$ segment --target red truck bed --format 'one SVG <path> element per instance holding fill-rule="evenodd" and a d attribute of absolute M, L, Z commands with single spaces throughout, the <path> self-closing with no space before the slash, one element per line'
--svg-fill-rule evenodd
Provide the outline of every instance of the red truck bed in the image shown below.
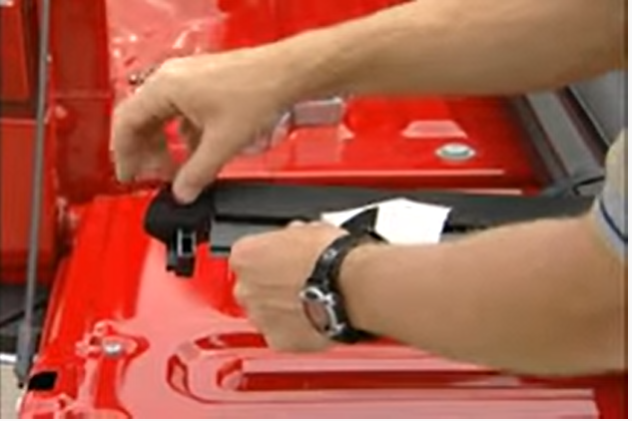
<path fill-rule="evenodd" d="M 110 85 L 125 86 L 127 73 L 163 59 L 169 53 L 189 53 L 194 51 L 163 51 L 169 42 L 182 41 L 182 45 L 212 44 L 220 50 L 256 44 L 364 14 L 402 0 L 237 0 L 163 1 L 158 9 L 154 2 L 61 0 L 53 3 L 51 114 L 46 166 L 52 175 L 44 188 L 45 215 L 39 252 L 42 277 L 55 272 L 39 348 L 20 408 L 22 418 L 566 418 L 627 418 L 627 380 L 624 374 L 607 377 L 557 380 L 525 378 L 445 360 L 389 342 L 371 346 L 341 347 L 321 355 L 284 355 L 271 352 L 234 305 L 226 260 L 199 249 L 197 274 L 190 280 L 178 279 L 164 271 L 164 249 L 142 232 L 142 221 L 151 193 L 123 194 L 113 180 L 107 149 L 109 114 L 114 93 Z M 567 136 L 563 129 L 550 136 L 548 127 L 561 117 L 552 112 L 567 107 L 539 98 L 549 108 L 543 113 L 530 109 L 529 132 L 504 99 L 351 98 L 341 125 L 297 129 L 284 142 L 264 155 L 240 158 L 225 169 L 222 178 L 275 183 L 482 191 L 531 197 L 553 181 L 568 181 L 577 154 L 566 160 L 551 140 Z M 2 55 L 11 75 L 10 84 L 2 83 L 1 145 L 2 191 L 2 279 L 23 280 L 26 266 L 29 197 L 25 181 L 17 184 L 10 178 L 32 169 L 24 157 L 33 148 L 32 81 L 34 53 L 18 40 L 37 30 L 32 14 L 40 0 L 14 0 L 1 12 L 13 22 L 2 29 L 17 43 L 3 43 Z M 109 41 L 106 37 L 108 17 L 115 24 Z M 29 99 L 17 109 L 4 102 Z M 19 132 L 14 131 L 17 116 L 26 121 Z M 211 24 L 198 18 L 214 12 Z M 149 50 L 143 60 L 133 55 Z M 596 152 L 589 163 L 604 157 Z M 5 209 L 6 197 L 14 204 Z"/>
<path fill-rule="evenodd" d="M 522 378 L 441 359 L 394 344 L 339 348 L 325 354 L 297 356 L 276 354 L 266 349 L 261 338 L 238 313 L 232 298 L 231 278 L 224 258 L 210 256 L 201 246 L 194 279 L 181 280 L 165 272 L 165 251 L 161 244 L 150 240 L 141 228 L 150 193 L 113 197 L 101 197 L 77 211 L 80 221 L 69 256 L 64 260 L 54 284 L 38 358 L 21 413 L 23 417 L 246 418 L 532 418 L 616 417 L 626 413 L 625 377 L 555 381 Z M 399 124 L 442 122 L 462 130 L 460 141 L 475 148 L 478 154 L 466 161 L 446 161 L 436 154 L 437 148 L 455 141 L 448 136 L 423 139 L 409 139 L 365 131 L 350 140 L 340 140 L 338 128 L 306 128 L 263 156 L 240 158 L 223 173 L 223 178 L 288 183 L 365 185 L 390 188 L 419 187 L 453 190 L 458 187 L 525 194 L 538 189 L 540 180 L 525 137 L 505 102 L 497 100 L 423 101 L 407 104 L 413 115 Z"/>
<path fill-rule="evenodd" d="M 204 250 L 200 250 L 198 274 L 190 281 L 176 278 L 164 271 L 164 248 L 142 233 L 142 220 L 149 197 L 99 198 L 85 210 L 72 257 L 66 260 L 56 282 L 40 353 L 21 411 L 22 417 L 51 418 L 476 418 L 570 418 L 621 417 L 627 413 L 626 377 L 547 381 L 523 378 L 448 361 L 394 344 L 339 348 L 323 354 L 297 356 L 276 354 L 264 348 L 261 338 L 245 320 L 225 314 L 230 307 L 230 283 L 224 261 L 209 259 Z"/>

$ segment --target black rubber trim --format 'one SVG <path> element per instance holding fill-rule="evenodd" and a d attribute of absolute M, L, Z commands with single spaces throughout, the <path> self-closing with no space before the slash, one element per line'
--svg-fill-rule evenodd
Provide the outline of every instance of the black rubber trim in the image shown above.
<path fill-rule="evenodd" d="M 401 197 L 421 202 L 451 207 L 452 211 L 446 224 L 445 233 L 457 233 L 484 229 L 507 224 L 544 218 L 576 216 L 589 210 L 594 199 L 590 197 L 540 197 L 487 195 L 419 190 L 385 190 L 347 187 L 282 185 L 274 185 L 267 183 L 248 183 L 226 182 L 217 185 L 215 189 L 215 218 L 211 231 L 211 247 L 214 252 L 228 252 L 233 243 L 241 237 L 280 228 L 293 220 L 317 220 L 322 213 L 357 207 L 384 200 Z"/>
<path fill-rule="evenodd" d="M 343 187 L 335 187 L 278 185 L 247 183 L 226 183 L 217 186 L 215 192 L 215 203 L 216 219 L 254 223 L 286 223 L 294 219 L 312 219 L 327 211 L 334 211 L 366 205 L 374 202 L 402 197 L 421 202 L 447 206 L 453 209 L 447 223 L 447 230 L 481 228 L 539 218 L 577 215 L 588 210 L 594 199 L 589 197 L 556 197 L 487 195 L 419 190 L 385 190 Z"/>

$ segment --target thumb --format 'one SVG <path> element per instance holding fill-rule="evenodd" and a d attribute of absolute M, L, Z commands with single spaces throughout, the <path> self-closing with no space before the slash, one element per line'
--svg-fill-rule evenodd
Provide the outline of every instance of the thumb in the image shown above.
<path fill-rule="evenodd" d="M 187 204 L 193 202 L 204 188 L 213 181 L 225 163 L 238 153 L 245 142 L 245 135 L 235 129 L 235 125 L 225 129 L 216 126 L 214 130 L 205 128 L 199 145 L 178 172 L 173 183 L 173 193 L 176 199 L 181 203 Z"/>

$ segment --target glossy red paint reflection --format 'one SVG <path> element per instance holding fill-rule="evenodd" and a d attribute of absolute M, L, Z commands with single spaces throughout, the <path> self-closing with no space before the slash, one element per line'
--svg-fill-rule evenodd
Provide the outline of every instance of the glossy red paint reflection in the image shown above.
<path fill-rule="evenodd" d="M 107 143 L 113 94 L 108 73 L 106 1 L 61 0 L 53 3 L 53 78 L 59 141 L 56 159 L 48 161 L 48 170 L 59 174 L 59 195 L 69 198 L 72 205 L 67 220 L 72 229 L 72 250 L 59 265 L 33 375 L 53 380 L 50 388 L 33 388 L 26 393 L 19 414 L 25 418 L 389 418 L 550 418 L 627 416 L 627 384 L 624 376 L 566 380 L 527 379 L 448 361 L 390 343 L 337 349 L 319 355 L 281 355 L 268 350 L 233 300 L 231 275 L 224 259 L 211 259 L 200 249 L 198 273 L 192 280 L 177 279 L 164 271 L 164 250 L 142 232 L 142 220 L 149 197 L 143 193 L 91 200 L 94 195 L 121 190 L 113 181 Z M 283 144 L 262 155 L 242 157 L 230 164 L 221 175 L 226 178 L 280 182 L 398 187 L 456 188 L 527 194 L 537 191 L 545 178 L 527 145 L 529 141 L 504 101 L 496 99 L 382 98 L 350 98 L 343 121 L 339 126 L 296 129 Z M 225 13 L 218 50 L 261 44 L 309 29 L 364 15 L 399 2 L 388 0 L 216 0 L 217 7 Z M 5 177 L 7 167 L 14 176 L 30 154 L 30 134 L 13 133 L 2 119 L 2 148 L 2 206 L 5 213 L 5 193 L 24 184 Z M 11 58 L 20 44 L 2 43 L 3 63 L 16 63 L 10 85 L 3 82 L 1 95 L 19 99 L 33 92 L 28 90 L 23 61 Z M 55 221 L 46 221 L 41 262 L 53 263 Z M 11 233 L 25 233 L 28 204 L 23 193 L 12 212 L 23 217 L 10 225 Z M 468 159 L 447 159 L 438 152 L 455 143 L 474 152 Z M 25 242 L 4 241 L 5 219 L 2 215 L 2 261 L 9 243 L 24 252 Z M 45 203 L 52 210 L 56 200 L 52 184 L 48 186 Z M 2 33 L 13 31 L 21 24 L 14 20 Z M 172 136 L 171 147 L 181 155 L 176 136 Z M 25 125 L 32 132 L 32 120 Z"/>
<path fill-rule="evenodd" d="M 23 282 L 26 272 L 30 223 L 32 173 L 33 163 L 32 158 L 35 145 L 35 125 L 32 120 L 25 118 L 9 118 L 2 116 L 0 122 L 0 282 L 9 283 Z M 54 157 L 56 141 L 54 119 L 49 118 L 46 123 L 45 172 L 42 189 L 42 212 L 38 247 L 39 265 L 38 277 L 41 283 L 49 283 L 53 278 L 56 267 L 56 254 L 59 249 L 58 236 L 58 217 L 55 187 Z"/>
<path fill-rule="evenodd" d="M 341 347 L 319 355 L 285 355 L 269 351 L 253 328 L 238 313 L 231 296 L 231 283 L 224 260 L 208 258 L 205 250 L 199 250 L 200 265 L 193 280 L 178 279 L 164 271 L 164 247 L 143 235 L 141 222 L 149 197 L 99 199 L 85 211 L 72 256 L 65 263 L 57 279 L 40 354 L 33 373 L 53 371 L 59 375 L 53 390 L 27 392 L 20 414 L 24 417 L 91 417 L 106 414 L 115 418 L 254 418 L 338 418 L 342 417 L 363 418 L 537 418 L 618 417 L 627 415 L 626 376 L 565 380 L 528 379 L 446 360 L 390 343 L 369 346 Z"/>
<path fill-rule="evenodd" d="M 390 187 L 443 188 L 512 190 L 516 193 L 537 191 L 548 176 L 535 170 L 540 167 L 528 144 L 529 140 L 505 100 L 498 99 L 471 99 L 449 100 L 434 98 L 393 99 L 379 98 L 359 98 L 349 100 L 343 121 L 339 125 L 319 127 L 300 127 L 291 131 L 286 139 L 264 154 L 242 156 L 229 163 L 221 174 L 223 178 L 246 180 L 262 180 L 276 182 Z M 442 149 L 456 144 L 470 149 L 473 155 L 466 159 L 443 157 Z M 176 134 L 175 128 L 170 128 L 172 150 L 180 160 L 184 159 L 184 152 Z"/>

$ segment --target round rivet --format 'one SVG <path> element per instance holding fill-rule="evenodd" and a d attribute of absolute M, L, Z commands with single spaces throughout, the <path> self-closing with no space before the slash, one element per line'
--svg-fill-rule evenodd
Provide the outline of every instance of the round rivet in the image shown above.
<path fill-rule="evenodd" d="M 441 158 L 446 160 L 455 161 L 462 161 L 467 160 L 471 158 L 476 154 L 475 150 L 471 147 L 465 144 L 461 143 L 450 143 L 444 145 L 437 149 L 436 154 Z"/>

